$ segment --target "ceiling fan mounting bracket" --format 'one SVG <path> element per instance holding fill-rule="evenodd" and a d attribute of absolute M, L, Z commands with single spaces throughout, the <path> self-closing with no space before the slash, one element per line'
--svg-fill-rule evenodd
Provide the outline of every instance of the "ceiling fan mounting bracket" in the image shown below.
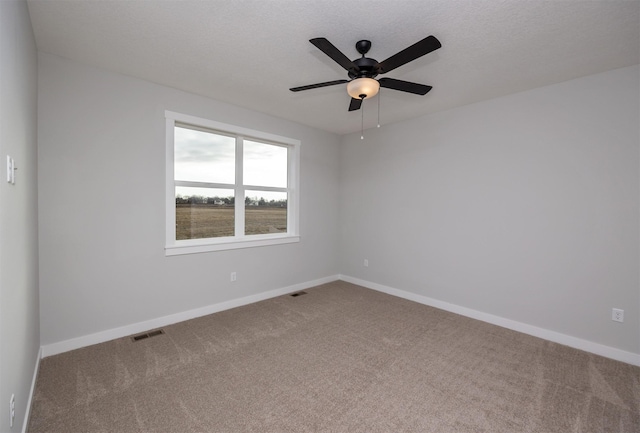
<path fill-rule="evenodd" d="M 364 57 L 365 54 L 370 50 L 371 46 L 371 41 L 367 40 L 359 40 L 355 45 L 357 51 Z"/>

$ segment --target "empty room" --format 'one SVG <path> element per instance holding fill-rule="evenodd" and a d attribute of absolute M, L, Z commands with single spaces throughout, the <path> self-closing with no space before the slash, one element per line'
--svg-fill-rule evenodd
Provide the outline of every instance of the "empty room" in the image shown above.
<path fill-rule="evenodd" d="M 339 432 L 636 433 L 640 431 L 640 1 L 636 0 L 199 0 L 1 0 L 0 13 L 0 432 Z"/>

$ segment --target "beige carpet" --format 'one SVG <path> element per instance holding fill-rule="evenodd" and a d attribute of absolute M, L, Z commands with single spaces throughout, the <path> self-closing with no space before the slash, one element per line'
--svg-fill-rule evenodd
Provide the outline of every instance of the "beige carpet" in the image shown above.
<path fill-rule="evenodd" d="M 335 282 L 307 290 L 306 296 L 284 296 L 166 327 L 165 334 L 132 343 L 129 337 L 42 359 L 36 387 L 28 432 L 51 432 L 379 432 L 545 432 L 640 432 L 640 368 L 635 367 L 343 282 Z"/>

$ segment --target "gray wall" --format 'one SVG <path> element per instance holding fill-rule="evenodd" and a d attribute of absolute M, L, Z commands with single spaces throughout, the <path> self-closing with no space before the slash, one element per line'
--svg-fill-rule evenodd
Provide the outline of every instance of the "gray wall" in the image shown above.
<path fill-rule="evenodd" d="M 335 135 L 251 111 L 129 77 L 77 64 L 52 55 L 39 53 L 39 189 L 41 332 L 44 345 L 157 318 L 338 274 L 338 210 L 339 138 Z M 164 255 L 165 228 L 165 109 L 301 140 L 301 243 L 170 257 Z M 231 284 L 229 277 L 231 271 L 237 272 L 237 281 Z"/>
<path fill-rule="evenodd" d="M 634 353 L 640 353 L 639 229 L 639 68 L 635 66 L 575 80 L 367 131 L 365 141 L 357 133 L 342 138 L 280 119 L 41 53 L 39 59 L 39 206 L 42 345 L 46 345 L 321 278 L 340 273 Z M 302 140 L 301 213 L 301 244 L 171 257 L 164 257 L 164 110 L 172 110 Z M 611 307 L 625 309 L 625 324 L 610 321 Z M 238 271 L 238 282 L 229 282 L 229 272 Z"/>
<path fill-rule="evenodd" d="M 639 224 L 639 117 L 640 74 L 638 65 L 553 85 L 367 131 L 362 141 L 359 133 L 343 137 L 341 153 L 341 266 L 345 275 L 634 353 L 640 353 Z M 625 323 L 611 322 L 611 307 L 625 309 Z M 369 268 L 363 267 L 363 259 L 369 259 Z M 384 88 L 381 103 L 384 111 Z"/>
<path fill-rule="evenodd" d="M 37 136 L 37 56 L 26 1 L 0 1 L 0 342 L 0 432 L 21 431 L 39 349 L 38 270 L 37 219 Z M 9 185 L 6 181 L 6 155 L 12 156 L 18 166 L 16 185 Z M 16 412 L 14 427 L 9 429 L 9 402 L 11 394 L 15 394 Z"/>

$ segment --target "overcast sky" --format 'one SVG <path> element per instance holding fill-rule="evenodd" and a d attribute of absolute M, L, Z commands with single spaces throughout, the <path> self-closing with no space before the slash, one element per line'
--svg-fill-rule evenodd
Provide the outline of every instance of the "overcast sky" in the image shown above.
<path fill-rule="evenodd" d="M 175 141 L 174 168 L 176 180 L 233 184 L 235 180 L 235 138 L 222 135 L 179 127 L 175 127 Z M 287 148 L 283 147 L 245 140 L 243 156 L 244 166 L 244 185 L 250 185 L 281 187 L 287 187 Z M 195 195 L 228 197 L 233 195 L 233 189 L 185 188 L 179 186 L 177 193 L 183 195 Z M 269 200 L 273 199 L 280 200 L 286 198 L 286 193 L 278 193 L 258 191 L 248 191 L 247 195 L 251 197 L 263 197 Z"/>

